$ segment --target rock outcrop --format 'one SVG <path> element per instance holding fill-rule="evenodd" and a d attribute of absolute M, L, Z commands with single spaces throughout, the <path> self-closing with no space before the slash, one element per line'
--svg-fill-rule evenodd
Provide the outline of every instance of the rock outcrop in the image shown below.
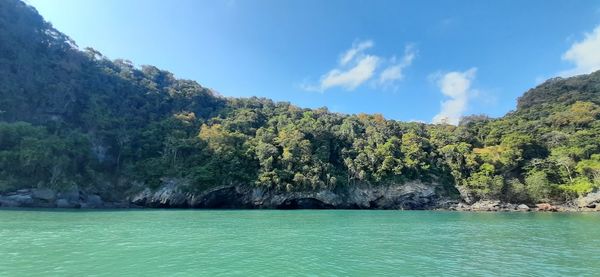
<path fill-rule="evenodd" d="M 545 203 L 541 203 L 536 205 L 538 211 L 551 211 L 553 212 L 558 211 L 558 208 L 552 205 L 553 204 Z"/>
<path fill-rule="evenodd" d="M 33 188 L 35 189 L 23 189 L 3 194 L 0 194 L 0 207 L 16 208 L 18 207 L 41 208 L 120 208 L 129 207 L 128 203 L 124 202 L 109 202 L 105 201 L 98 195 L 93 193 L 89 193 L 76 189 L 58 192 L 54 190 L 45 188 L 41 189 Z"/>
<path fill-rule="evenodd" d="M 576 203 L 579 208 L 583 208 L 596 209 L 600 208 L 600 191 L 596 192 L 590 193 L 583 197 L 578 198 L 576 202 Z"/>
<path fill-rule="evenodd" d="M 291 192 L 268 190 L 259 187 L 238 185 L 216 187 L 200 192 L 191 192 L 185 189 L 190 185 L 183 180 L 175 179 L 164 179 L 162 186 L 155 190 L 145 189 L 134 192 L 120 201 L 107 201 L 98 194 L 75 189 L 60 191 L 44 188 L 22 189 L 12 192 L 0 194 L 0 207 L 7 208 L 27 207 L 32 208 L 81 208 L 85 209 L 108 208 L 195 208 L 218 209 L 404 209 L 408 210 L 433 209 L 468 211 L 600 211 L 600 192 L 594 192 L 578 199 L 572 203 L 562 204 L 541 203 L 534 206 L 507 203 L 496 200 L 481 200 L 471 203 L 466 202 L 462 197 L 450 197 L 441 192 L 442 185 L 434 182 L 428 183 L 417 181 L 381 186 L 356 186 L 332 190 L 300 191 Z"/>
<path fill-rule="evenodd" d="M 181 180 L 169 179 L 164 181 L 162 186 L 154 191 L 147 188 L 131 195 L 122 202 L 106 202 L 98 194 L 90 193 L 75 189 L 64 191 L 57 191 L 49 189 L 25 189 L 0 195 L 0 207 L 30 207 L 53 208 L 120 208 L 124 207 L 175 208 L 200 208 L 223 209 L 233 208 L 244 209 L 430 209 L 439 208 L 452 199 L 442 197 L 436 193 L 436 188 L 441 185 L 434 183 L 413 182 L 384 186 L 362 186 L 332 190 L 326 190 L 295 192 L 287 192 L 267 190 L 261 188 L 246 186 L 222 186 L 199 192 L 189 192 L 184 189 L 187 185 Z"/>
<path fill-rule="evenodd" d="M 481 200 L 471 205 L 471 210 L 476 211 L 499 211 L 501 207 L 501 205 L 500 201 L 486 200 Z"/>
<path fill-rule="evenodd" d="M 244 208 L 267 209 L 429 209 L 436 208 L 443 200 L 447 200 L 436 193 L 436 188 L 440 185 L 435 183 L 410 182 L 402 184 L 377 187 L 354 187 L 347 189 L 309 191 L 303 192 L 293 192 L 271 191 L 260 188 L 244 186 L 222 186 L 198 193 L 184 192 L 176 181 L 166 181 L 162 187 L 155 191 L 144 190 L 134 195 L 130 198 L 131 203 L 139 207 L 210 208 Z"/>
<path fill-rule="evenodd" d="M 496 200 L 480 200 L 470 205 L 464 202 L 459 203 L 449 208 L 451 210 L 465 211 L 490 212 L 508 212 L 521 211 L 519 212 L 536 211 L 552 212 L 559 211 L 580 211 L 580 209 L 565 205 L 555 206 L 547 203 L 537 204 L 534 209 L 525 204 L 517 204 L 507 203 Z"/>

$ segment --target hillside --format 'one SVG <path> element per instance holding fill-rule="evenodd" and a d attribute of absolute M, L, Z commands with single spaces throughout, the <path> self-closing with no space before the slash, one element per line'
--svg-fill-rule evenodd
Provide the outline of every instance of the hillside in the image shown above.
<path fill-rule="evenodd" d="M 58 192 L 80 191 L 82 195 L 96 195 L 106 201 L 131 201 L 141 205 L 159 205 L 149 200 L 156 191 L 168 194 L 162 206 L 235 207 L 261 207 L 249 198 L 238 204 L 251 190 L 290 196 L 282 202 L 264 207 L 428 208 L 437 205 L 433 201 L 463 201 L 469 203 L 485 199 L 516 203 L 565 202 L 597 190 L 600 184 L 600 72 L 564 79 L 552 79 L 527 92 L 519 99 L 516 110 L 501 118 L 494 119 L 483 116 L 465 117 L 458 126 L 399 122 L 385 119 L 380 115 L 342 115 L 322 109 L 311 110 L 258 98 L 243 99 L 222 97 L 193 81 L 177 79 L 170 73 L 152 66 L 135 67 L 127 60 L 110 60 L 94 49 L 80 50 L 72 40 L 52 27 L 31 7 L 17 0 L 0 0 L 0 192 L 9 193 L 20 190 L 43 189 Z M 202 203 L 195 205 L 186 200 L 175 206 L 171 197 L 173 189 L 190 199 L 203 194 Z M 374 198 L 362 206 L 348 199 L 364 192 Z M 403 194 L 388 204 L 377 204 L 377 199 Z M 326 192 L 336 193 L 330 202 L 325 203 L 322 196 Z M 433 188 L 424 204 L 417 199 Z M 209 195 L 204 192 L 219 189 L 219 194 Z"/>

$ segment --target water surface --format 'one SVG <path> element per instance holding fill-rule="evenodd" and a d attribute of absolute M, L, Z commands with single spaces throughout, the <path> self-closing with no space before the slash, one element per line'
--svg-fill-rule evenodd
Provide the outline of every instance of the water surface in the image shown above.
<path fill-rule="evenodd" d="M 165 210 L 80 211 L 37 210 L 0 210 L 0 276 L 30 276 L 49 275 L 72 276 L 147 276 L 151 275 L 188 276 L 194 275 L 217 276 L 364 276 L 387 275 L 450 276 L 499 275 L 558 276 L 571 275 L 600 276 L 600 214 L 512 213 L 473 213 L 418 211 L 354 211 L 332 210 L 263 211 Z"/>

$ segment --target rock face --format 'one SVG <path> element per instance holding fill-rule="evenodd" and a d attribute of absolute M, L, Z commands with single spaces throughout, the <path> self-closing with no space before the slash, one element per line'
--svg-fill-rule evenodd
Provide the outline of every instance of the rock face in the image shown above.
<path fill-rule="evenodd" d="M 129 207 L 129 203 L 111 202 L 105 202 L 98 194 L 89 193 L 76 189 L 66 191 L 58 192 L 54 190 L 45 188 L 43 189 L 35 189 L 22 189 L 15 192 L 0 194 L 0 207 L 25 207 L 48 208 L 116 208 Z"/>
<path fill-rule="evenodd" d="M 496 200 L 480 200 L 470 205 L 466 203 L 461 203 L 449 208 L 453 210 L 466 211 L 490 211 L 494 212 L 499 211 L 505 212 L 518 211 L 531 211 L 530 207 L 524 204 L 518 204 L 507 203 Z"/>
<path fill-rule="evenodd" d="M 486 200 L 481 200 L 471 205 L 471 210 L 476 211 L 499 211 L 501 207 L 501 205 L 500 201 Z"/>
<path fill-rule="evenodd" d="M 596 192 L 590 193 L 583 197 L 581 197 L 576 201 L 579 208 L 585 208 L 596 209 L 600 207 L 600 191 Z"/>
<path fill-rule="evenodd" d="M 97 194 L 76 189 L 65 191 L 57 191 L 50 189 L 26 189 L 0 194 L 0 207 L 77 208 L 89 209 L 96 208 L 195 208 L 222 209 L 411 209 L 444 209 L 466 211 L 600 211 L 600 192 L 591 193 L 568 205 L 553 205 L 546 202 L 534 206 L 506 203 L 496 200 L 481 200 L 471 203 L 467 202 L 462 194 L 460 198 L 446 196 L 440 193 L 442 186 L 434 182 L 426 183 L 418 181 L 382 186 L 356 186 L 331 190 L 288 192 L 267 190 L 250 186 L 223 186 L 196 193 L 186 191 L 182 188 L 188 187 L 186 181 L 175 179 L 165 179 L 162 186 L 155 190 L 145 189 L 132 194 L 118 202 L 108 202 Z"/>
<path fill-rule="evenodd" d="M 475 198 L 472 194 L 469 189 L 468 189 L 463 186 L 457 186 L 457 190 L 458 190 L 463 201 L 467 204 L 474 204 L 476 199 Z"/>
<path fill-rule="evenodd" d="M 182 188 L 187 186 L 184 181 L 173 179 L 166 179 L 160 188 L 153 191 L 147 188 L 130 196 L 123 202 L 106 202 L 99 195 L 82 191 L 77 189 L 59 192 L 49 189 L 25 189 L 10 193 L 0 194 L 0 207 L 32 207 L 55 208 L 115 208 L 138 207 L 163 208 L 202 208 L 225 209 L 231 208 L 248 209 L 428 209 L 439 208 L 442 204 L 455 200 L 442 197 L 436 193 L 437 183 L 409 182 L 408 183 L 373 187 L 369 186 L 355 187 L 343 189 L 302 192 L 291 192 L 271 191 L 249 186 L 225 186 L 213 188 L 199 193 L 185 192 Z"/>
<path fill-rule="evenodd" d="M 197 194 L 183 192 L 177 182 L 172 180 L 167 182 L 156 191 L 144 190 L 134 195 L 130 199 L 131 203 L 139 207 L 210 208 L 304 209 L 422 209 L 431 209 L 437 207 L 443 198 L 436 194 L 436 188 L 439 184 L 428 184 L 420 182 L 411 182 L 399 185 L 393 185 L 382 187 L 355 187 L 347 189 L 313 191 L 309 192 L 289 192 L 267 191 L 263 189 L 244 186 L 226 186 L 214 188 Z"/>
<path fill-rule="evenodd" d="M 554 206 L 548 203 L 539 203 L 541 204 L 537 204 L 536 206 L 539 212 L 540 211 L 551 211 L 553 212 L 558 211 L 557 207 Z"/>
<path fill-rule="evenodd" d="M 132 197 L 130 201 L 132 204 L 143 207 L 164 208 L 185 208 L 189 207 L 187 200 L 187 195 L 179 191 L 175 182 L 169 181 L 163 186 L 158 190 L 153 192 L 148 188 L 137 194 Z"/>
<path fill-rule="evenodd" d="M 54 190 L 48 189 L 33 189 L 32 188 L 31 193 L 32 198 L 50 202 L 54 201 L 56 198 L 56 193 Z"/>

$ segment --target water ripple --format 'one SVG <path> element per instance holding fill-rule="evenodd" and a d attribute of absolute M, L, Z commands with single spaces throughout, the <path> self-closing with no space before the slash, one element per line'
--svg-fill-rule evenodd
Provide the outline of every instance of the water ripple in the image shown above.
<path fill-rule="evenodd" d="M 41 276 L 50 275 L 123 276 L 157 275 L 162 276 L 367 276 L 381 275 L 396 276 L 560 276 L 568 275 L 587 276 L 600 276 L 600 264 L 596 261 L 600 253 L 600 214 L 476 213 L 435 212 L 425 211 L 227 211 L 155 210 L 133 211 L 23 211 L 1 210 L 0 218 L 0 276 Z"/>

